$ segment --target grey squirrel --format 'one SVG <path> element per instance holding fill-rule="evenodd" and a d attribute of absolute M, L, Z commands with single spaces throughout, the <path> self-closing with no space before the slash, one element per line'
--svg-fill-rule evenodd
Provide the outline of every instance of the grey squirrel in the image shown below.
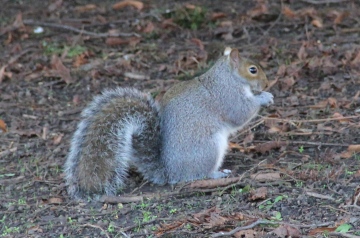
<path fill-rule="evenodd" d="M 259 65 L 248 59 L 241 57 L 238 50 L 227 47 L 222 57 L 204 74 L 191 80 L 178 83 L 167 91 L 160 102 L 153 100 L 151 96 L 132 88 L 119 88 L 104 91 L 101 95 L 96 97 L 82 113 L 80 122 L 72 139 L 70 150 L 65 166 L 66 182 L 69 195 L 74 198 L 83 198 L 87 195 L 115 195 L 118 189 L 124 186 L 129 166 L 135 166 L 145 179 L 156 184 L 174 184 L 180 182 L 208 178 L 219 178 L 226 177 L 231 171 L 227 170 L 219 171 L 228 146 L 228 136 L 246 125 L 252 118 L 256 116 L 261 106 L 267 106 L 273 103 L 273 94 L 263 91 L 268 84 L 267 77 Z"/>

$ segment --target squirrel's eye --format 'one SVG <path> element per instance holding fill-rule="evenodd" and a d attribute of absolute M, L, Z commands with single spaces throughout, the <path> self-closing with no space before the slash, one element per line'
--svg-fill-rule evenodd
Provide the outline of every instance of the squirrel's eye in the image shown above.
<path fill-rule="evenodd" d="M 249 72 L 252 74 L 257 74 L 258 70 L 256 66 L 250 66 L 249 68 Z"/>

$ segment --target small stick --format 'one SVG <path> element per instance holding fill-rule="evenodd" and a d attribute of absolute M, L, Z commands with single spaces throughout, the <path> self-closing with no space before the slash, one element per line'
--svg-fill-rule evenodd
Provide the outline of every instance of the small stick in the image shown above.
<path fill-rule="evenodd" d="M 275 118 L 267 117 L 263 117 L 264 119 L 268 119 L 273 120 L 285 122 L 296 122 L 300 123 L 313 122 L 315 123 L 318 122 L 342 120 L 349 119 L 359 118 L 360 116 L 360 115 L 358 116 L 352 116 L 337 118 L 333 118 L 317 119 L 303 120 L 287 119 Z"/>
<path fill-rule="evenodd" d="M 325 146 L 336 146 L 343 147 L 347 147 L 351 144 L 347 144 L 331 143 L 318 142 L 304 141 L 287 141 L 285 142 L 289 145 L 294 145 L 298 144 L 305 145 Z M 255 140 L 252 142 L 257 143 L 266 143 L 270 141 L 267 141 Z"/>
<path fill-rule="evenodd" d="M 326 199 L 328 200 L 335 201 L 335 199 L 329 196 L 324 195 L 312 192 L 306 192 L 306 195 L 322 199 Z"/>
<path fill-rule="evenodd" d="M 107 238 L 110 238 L 109 234 L 101 227 L 97 225 L 94 225 L 87 223 L 83 225 L 79 225 L 82 227 L 90 227 L 99 229 L 104 233 Z"/>
<path fill-rule="evenodd" d="M 340 3 L 345 2 L 350 0 L 300 0 L 307 3 L 316 4 L 323 4 L 336 3 Z"/>
<path fill-rule="evenodd" d="M 78 33 L 92 36 L 101 38 L 112 37 L 120 37 L 118 36 L 124 37 L 128 37 L 133 36 L 140 37 L 140 35 L 136 33 L 118 33 L 114 34 L 104 33 L 97 33 L 84 30 L 69 26 L 54 23 L 38 22 L 30 19 L 28 20 L 24 20 L 23 23 L 28 25 L 32 25 L 45 27 L 56 28 L 62 29 Z"/>

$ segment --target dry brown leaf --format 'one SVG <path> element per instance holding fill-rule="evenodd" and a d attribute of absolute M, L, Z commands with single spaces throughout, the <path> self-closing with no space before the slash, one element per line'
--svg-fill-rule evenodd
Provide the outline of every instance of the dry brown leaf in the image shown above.
<path fill-rule="evenodd" d="M 7 127 L 5 122 L 1 119 L 0 120 L 0 128 L 3 132 L 7 132 Z"/>
<path fill-rule="evenodd" d="M 311 23 L 312 25 L 318 28 L 322 28 L 323 27 L 323 23 L 321 19 L 320 18 L 316 18 L 312 20 Z"/>
<path fill-rule="evenodd" d="M 342 23 L 344 19 L 350 15 L 351 14 L 347 11 L 341 13 L 337 12 L 336 11 L 337 15 L 336 13 L 336 18 L 334 20 L 334 24 L 337 25 Z"/>
<path fill-rule="evenodd" d="M 337 106 L 337 99 L 332 97 L 330 97 L 331 98 L 327 98 L 329 99 L 327 100 L 329 105 L 330 105 L 331 108 L 336 108 Z"/>
<path fill-rule="evenodd" d="M 54 76 L 58 76 L 68 84 L 73 83 L 73 80 L 70 74 L 70 70 L 64 66 L 61 60 L 58 56 L 54 55 L 53 54 L 51 61 L 51 66 L 53 70 Z"/>
<path fill-rule="evenodd" d="M 212 21 L 218 20 L 218 19 L 226 17 L 226 14 L 222 12 L 218 12 L 216 13 L 212 13 L 211 18 Z"/>
<path fill-rule="evenodd" d="M 178 228 L 182 226 L 183 226 L 186 221 L 187 220 L 181 220 L 179 221 L 175 221 L 169 224 L 160 224 L 160 227 L 156 230 L 155 235 L 158 236 L 158 237 L 167 232 L 169 232 Z"/>
<path fill-rule="evenodd" d="M 268 129 L 268 133 L 273 134 L 282 132 L 284 131 L 280 128 L 276 126 L 272 126 Z"/>
<path fill-rule="evenodd" d="M 244 150 L 244 147 L 238 144 L 233 142 L 229 142 L 228 146 L 231 151 L 233 149 L 241 151 Z"/>
<path fill-rule="evenodd" d="M 244 138 L 243 143 L 245 145 L 249 144 L 249 143 L 253 142 L 254 138 L 254 133 L 253 133 L 250 131 L 248 135 Z"/>
<path fill-rule="evenodd" d="M 80 67 L 80 66 L 85 64 L 88 63 L 88 55 L 87 53 L 83 53 L 81 54 L 76 56 L 73 62 L 73 66 L 77 68 Z"/>
<path fill-rule="evenodd" d="M 359 50 L 354 58 L 350 63 L 352 66 L 356 66 L 360 67 L 360 50 Z"/>
<path fill-rule="evenodd" d="M 48 6 L 48 10 L 49 12 L 53 12 L 59 9 L 63 3 L 63 0 L 56 0 L 56 1 L 52 3 Z"/>
<path fill-rule="evenodd" d="M 328 100 L 324 100 L 314 105 L 309 106 L 310 108 L 315 109 L 321 109 L 325 108 L 328 104 Z"/>
<path fill-rule="evenodd" d="M 356 144 L 354 145 L 349 145 L 348 150 L 350 152 L 359 153 L 360 151 L 360 144 Z"/>
<path fill-rule="evenodd" d="M 135 8 L 140 11 L 141 10 L 143 9 L 144 5 L 142 2 L 133 0 L 125 0 L 114 4 L 112 8 L 115 10 L 118 10 L 128 6 L 131 6 Z"/>
<path fill-rule="evenodd" d="M 80 13 L 91 11 L 97 9 L 97 6 L 94 4 L 89 4 L 82 6 L 78 6 L 74 8 L 74 10 Z"/>
<path fill-rule="evenodd" d="M 282 10 L 282 14 L 286 16 L 288 18 L 292 19 L 296 17 L 296 13 L 292 10 L 291 10 L 289 6 L 284 6 Z"/>
<path fill-rule="evenodd" d="M 308 235 L 312 236 L 316 235 L 320 233 L 327 233 L 332 232 L 336 230 L 336 227 L 330 228 L 324 227 L 320 227 L 322 228 L 316 228 L 309 231 Z"/>
<path fill-rule="evenodd" d="M 252 9 L 247 12 L 247 16 L 248 15 L 252 18 L 254 18 L 262 15 L 268 12 L 268 8 L 265 2 L 258 2 L 256 6 Z"/>
<path fill-rule="evenodd" d="M 52 197 L 47 200 L 47 204 L 59 204 L 63 203 L 63 199 L 58 197 Z"/>
<path fill-rule="evenodd" d="M 255 151 L 263 154 L 273 149 L 282 147 L 282 146 L 286 145 L 287 142 L 285 141 L 271 141 L 263 144 L 260 144 L 255 147 Z M 281 128 L 280 131 L 282 131 Z"/>
<path fill-rule="evenodd" d="M 27 230 L 28 234 L 34 233 L 33 234 L 36 232 L 37 233 L 43 233 L 43 228 L 42 230 L 38 224 L 37 226 L 33 226 L 27 229 L 29 230 Z"/>
<path fill-rule="evenodd" d="M 188 185 L 185 187 L 188 187 L 192 189 L 203 188 L 207 188 L 223 187 L 233 183 L 238 182 L 240 178 L 238 177 L 234 177 L 230 178 L 227 178 L 213 179 L 197 180 L 192 182 Z"/>
<path fill-rule="evenodd" d="M 23 25 L 22 14 L 20 13 L 16 15 L 16 18 L 12 25 L 12 26 L 17 29 L 21 28 L 19 29 L 24 29 L 25 27 L 24 23 Z"/>
<path fill-rule="evenodd" d="M 267 196 L 268 191 L 267 187 L 262 187 L 255 189 L 250 192 L 249 200 L 251 201 L 260 200 L 258 199 L 263 200 L 267 198 Z"/>
<path fill-rule="evenodd" d="M 279 66 L 277 71 L 276 75 L 280 77 L 284 77 L 286 72 L 286 66 L 287 65 L 283 64 Z"/>
<path fill-rule="evenodd" d="M 144 29 L 141 31 L 145 33 L 150 33 L 154 31 L 155 29 L 155 27 L 153 23 L 152 22 L 148 22 L 148 23 Z"/>
<path fill-rule="evenodd" d="M 298 237 L 302 237 L 301 232 L 296 228 L 285 224 L 280 226 L 274 230 L 272 232 L 276 234 L 279 237 L 292 237 L 296 238 Z"/>
<path fill-rule="evenodd" d="M 272 173 L 264 173 L 254 174 L 250 175 L 251 178 L 257 181 L 275 181 L 280 179 L 280 173 L 276 172 Z"/>
<path fill-rule="evenodd" d="M 228 20 L 227 21 L 223 21 L 219 23 L 218 27 L 215 29 L 214 34 L 218 36 L 220 36 L 225 40 L 229 40 L 233 39 L 233 37 L 232 35 L 234 31 L 233 22 Z"/>
<path fill-rule="evenodd" d="M 186 8 L 190 10 L 193 10 L 197 8 L 197 6 L 192 4 L 186 3 L 185 5 L 185 9 Z"/>
<path fill-rule="evenodd" d="M 305 42 L 303 42 L 297 54 L 297 55 L 300 60 L 304 60 L 306 59 L 308 55 L 306 51 L 307 43 Z"/>
<path fill-rule="evenodd" d="M 0 72 L 0 84 L 4 78 L 5 74 L 5 70 L 7 66 L 8 65 L 5 65 L 1 67 Z"/>
<path fill-rule="evenodd" d="M 251 237 L 261 237 L 263 236 L 259 236 L 257 232 L 251 229 L 247 229 L 249 230 L 243 230 L 235 233 L 234 236 L 236 238 Z"/>
<path fill-rule="evenodd" d="M 288 91 L 295 83 L 296 82 L 293 76 L 287 76 L 280 80 L 280 82 L 281 90 L 284 91 Z"/>
<path fill-rule="evenodd" d="M 122 38 L 114 37 L 110 37 L 106 39 L 105 43 L 110 46 L 115 46 L 119 45 L 128 44 L 132 46 L 134 46 L 140 42 L 140 38 L 134 37 L 124 39 Z"/>
<path fill-rule="evenodd" d="M 200 39 L 196 38 L 192 38 L 191 41 L 192 42 L 197 46 L 199 46 L 197 47 L 201 50 L 204 50 L 204 46 L 202 41 Z"/>
<path fill-rule="evenodd" d="M 348 145 L 350 146 L 346 149 L 348 150 L 343 151 L 340 155 L 341 158 L 346 159 L 351 158 L 355 153 L 359 153 L 360 151 L 360 144 L 357 144 L 353 145 Z"/>
<path fill-rule="evenodd" d="M 56 145 L 60 144 L 61 141 L 64 135 L 62 132 L 61 134 L 57 135 L 53 138 L 53 144 Z"/>

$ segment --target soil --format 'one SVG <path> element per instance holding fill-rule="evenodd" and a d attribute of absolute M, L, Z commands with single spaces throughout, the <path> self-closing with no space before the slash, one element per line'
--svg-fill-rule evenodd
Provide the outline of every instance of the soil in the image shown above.
<path fill-rule="evenodd" d="M 324 0 L 192 1 L 126 1 L 119 4 L 115 1 L 37 1 L 3 0 L 0 12 L 0 236 L 7 237 L 230 237 L 360 237 L 360 231 L 360 2 L 356 0 Z M 262 110 L 259 116 L 233 138 L 223 168 L 233 170 L 228 179 L 199 181 L 173 186 L 160 186 L 147 183 L 135 172 L 131 172 L 127 188 L 119 192 L 119 197 L 103 197 L 99 200 L 75 201 L 67 195 L 63 170 L 71 137 L 79 120 L 80 111 L 105 88 L 131 86 L 159 96 L 176 82 L 190 79 L 207 70 L 222 53 L 226 45 L 238 48 L 243 56 L 254 59 L 260 63 L 271 81 L 270 92 L 274 95 L 275 104 Z"/>

